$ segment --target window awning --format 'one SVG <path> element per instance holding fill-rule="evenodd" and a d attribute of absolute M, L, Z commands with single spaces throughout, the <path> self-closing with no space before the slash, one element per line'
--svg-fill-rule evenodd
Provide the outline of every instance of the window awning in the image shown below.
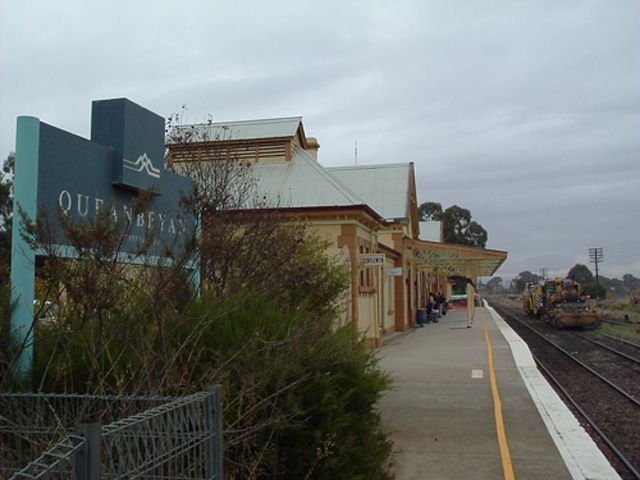
<path fill-rule="evenodd" d="M 411 245 L 414 252 L 413 262 L 417 268 L 423 267 L 437 270 L 448 276 L 457 275 L 473 279 L 482 276 L 492 276 L 507 258 L 507 251 L 487 249 L 454 244 L 419 240 L 412 240 Z"/>

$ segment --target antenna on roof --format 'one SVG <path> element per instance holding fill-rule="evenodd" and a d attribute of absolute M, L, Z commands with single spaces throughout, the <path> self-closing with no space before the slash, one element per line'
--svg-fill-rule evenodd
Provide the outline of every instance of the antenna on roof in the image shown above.
<path fill-rule="evenodd" d="M 355 160 L 355 166 L 357 166 L 358 156 L 358 143 L 356 139 L 355 144 L 354 154 Z"/>

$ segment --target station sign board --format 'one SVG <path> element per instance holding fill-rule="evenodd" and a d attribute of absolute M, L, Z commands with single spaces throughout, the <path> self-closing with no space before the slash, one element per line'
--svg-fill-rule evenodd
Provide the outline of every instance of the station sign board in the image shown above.
<path fill-rule="evenodd" d="M 126 224 L 126 238 L 121 242 L 120 252 L 125 259 L 139 253 L 143 245 L 148 246 L 151 233 L 153 242 L 145 253 L 145 261 L 179 253 L 196 229 L 195 217 L 181 208 L 181 199 L 192 192 L 192 180 L 164 169 L 165 133 L 164 118 L 124 98 L 92 102 L 91 139 L 86 139 L 42 122 L 36 117 L 17 117 L 16 158 L 14 182 L 14 226 L 12 234 L 12 297 L 16 305 L 12 317 L 12 325 L 17 336 L 32 335 L 35 263 L 36 253 L 23 237 L 22 214 L 32 221 L 45 221 L 52 237 L 48 240 L 59 246 L 60 256 L 74 256 L 70 241 L 64 234 L 60 219 L 66 217 L 75 222 L 90 222 L 103 208 L 115 222 Z M 149 199 L 143 211 L 134 209 L 135 199 L 143 192 L 149 192 Z M 30 365 L 32 352 L 26 349 L 20 362 Z"/>
<path fill-rule="evenodd" d="M 385 254 L 361 254 L 361 265 L 364 267 L 379 267 L 384 266 L 385 260 Z"/>
<path fill-rule="evenodd" d="M 69 245 L 56 218 L 61 213 L 75 222 L 91 221 L 101 209 L 107 209 L 114 221 L 123 220 L 127 225 L 127 237 L 120 247 L 123 253 L 138 252 L 152 232 L 154 241 L 147 255 L 161 256 L 170 251 L 175 254 L 182 246 L 195 227 L 194 217 L 180 208 L 180 198 L 189 194 L 192 187 L 190 179 L 164 169 L 164 118 L 126 99 L 116 99 L 92 102 L 91 141 L 49 125 L 34 117 L 19 117 L 16 170 L 16 202 L 32 220 L 46 220 L 58 245 Z M 133 204 L 140 191 L 153 192 L 144 212 L 134 212 Z M 30 156 L 26 150 L 31 147 L 36 149 Z M 26 191 L 22 188 L 26 180 L 30 185 Z"/>
<path fill-rule="evenodd" d="M 395 268 L 390 268 L 386 270 L 385 271 L 386 275 L 391 276 L 402 276 L 403 274 L 403 268 L 401 267 L 393 267 Z"/>

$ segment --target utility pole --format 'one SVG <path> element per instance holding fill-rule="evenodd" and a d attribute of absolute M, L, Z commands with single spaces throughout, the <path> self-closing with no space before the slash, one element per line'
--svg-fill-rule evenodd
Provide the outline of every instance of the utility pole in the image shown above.
<path fill-rule="evenodd" d="M 589 253 L 590 263 L 595 263 L 595 269 L 596 291 L 596 299 L 600 298 L 599 297 L 599 274 L 598 265 L 604 261 L 603 256 L 603 248 L 599 247 L 595 247 L 593 248 L 589 248 Z"/>

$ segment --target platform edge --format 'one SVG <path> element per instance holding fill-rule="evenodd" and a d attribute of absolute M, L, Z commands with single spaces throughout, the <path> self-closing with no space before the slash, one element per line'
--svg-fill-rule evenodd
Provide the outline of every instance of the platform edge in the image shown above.
<path fill-rule="evenodd" d="M 577 419 L 547 381 L 537 367 L 528 346 L 492 307 L 484 300 L 485 305 L 496 325 L 509 345 L 516 366 L 563 460 L 573 479 L 578 480 L 591 480 L 596 479 L 609 480 L 620 480 L 619 476 L 593 440 L 579 423 Z"/>

